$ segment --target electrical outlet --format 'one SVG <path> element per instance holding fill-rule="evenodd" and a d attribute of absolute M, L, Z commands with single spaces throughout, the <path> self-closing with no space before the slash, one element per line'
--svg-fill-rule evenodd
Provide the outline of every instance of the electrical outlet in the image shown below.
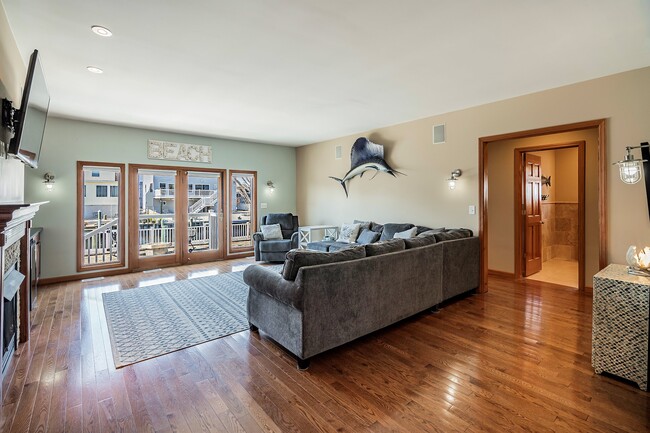
<path fill-rule="evenodd" d="M 266 209 L 267 207 L 267 203 L 260 203 L 260 208 L 262 209 Z"/>
<path fill-rule="evenodd" d="M 468 209 L 469 215 L 475 215 L 476 213 L 476 206 L 472 205 L 470 205 Z"/>

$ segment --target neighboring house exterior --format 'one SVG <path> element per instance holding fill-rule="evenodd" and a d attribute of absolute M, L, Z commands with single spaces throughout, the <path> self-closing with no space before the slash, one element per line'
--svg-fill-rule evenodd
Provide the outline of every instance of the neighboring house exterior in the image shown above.
<path fill-rule="evenodd" d="M 84 219 L 97 219 L 118 218 L 119 187 L 119 174 L 110 170 L 100 169 L 91 169 L 84 172 Z"/>

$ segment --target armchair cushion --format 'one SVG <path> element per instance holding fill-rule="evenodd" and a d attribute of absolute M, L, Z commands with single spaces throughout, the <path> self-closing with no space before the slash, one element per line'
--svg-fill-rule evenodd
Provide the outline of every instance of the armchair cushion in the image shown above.
<path fill-rule="evenodd" d="M 288 252 L 292 247 L 290 239 L 278 239 L 276 240 L 267 240 L 260 242 L 259 247 L 260 252 Z"/>

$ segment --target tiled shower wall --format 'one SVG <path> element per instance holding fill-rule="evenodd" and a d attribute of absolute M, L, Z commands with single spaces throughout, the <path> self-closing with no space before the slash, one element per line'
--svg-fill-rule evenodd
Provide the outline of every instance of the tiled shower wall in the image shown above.
<path fill-rule="evenodd" d="M 542 220 L 544 224 L 542 227 L 542 243 L 543 247 L 542 256 L 543 261 L 555 258 L 566 260 L 577 260 L 578 256 L 578 203 L 550 203 L 542 202 Z"/>

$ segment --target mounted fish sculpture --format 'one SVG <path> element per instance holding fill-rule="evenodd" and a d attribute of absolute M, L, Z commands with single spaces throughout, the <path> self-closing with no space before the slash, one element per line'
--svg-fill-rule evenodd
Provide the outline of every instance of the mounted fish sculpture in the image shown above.
<path fill-rule="evenodd" d="M 405 174 L 391 168 L 388 163 L 384 160 L 384 149 L 383 145 L 372 142 L 365 137 L 360 137 L 354 143 L 351 150 L 351 168 L 342 179 L 331 176 L 329 177 L 335 180 L 341 184 L 348 198 L 348 192 L 346 182 L 357 176 L 362 177 L 365 172 L 371 170 L 375 170 L 375 176 L 380 172 L 385 172 L 395 177 L 396 174 Z"/>

